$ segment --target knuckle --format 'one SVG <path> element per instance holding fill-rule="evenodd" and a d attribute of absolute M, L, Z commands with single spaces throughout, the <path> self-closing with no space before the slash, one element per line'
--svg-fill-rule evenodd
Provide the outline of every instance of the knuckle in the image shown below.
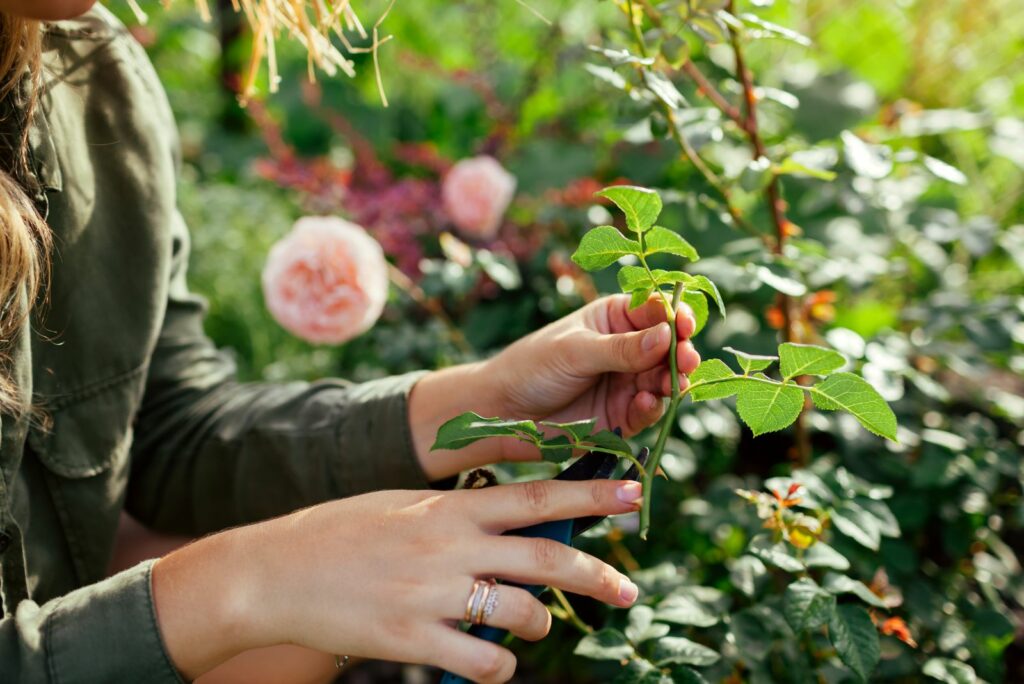
<path fill-rule="evenodd" d="M 590 492 L 593 504 L 598 507 L 604 505 L 607 500 L 605 481 L 595 481 L 590 484 Z"/>
<path fill-rule="evenodd" d="M 554 569 L 557 565 L 558 559 L 561 549 L 559 544 L 551 540 L 539 538 L 532 541 L 533 554 L 535 562 L 540 569 L 549 571 Z"/>
<path fill-rule="evenodd" d="M 550 497 L 549 484 L 541 480 L 533 480 L 522 484 L 520 490 L 524 503 L 530 510 L 540 512 L 546 509 Z"/>
<path fill-rule="evenodd" d="M 601 596 L 615 596 L 618 594 L 619 574 L 609 566 L 602 564 L 598 571 L 597 584 L 597 588 Z"/>
<path fill-rule="evenodd" d="M 514 659 L 507 650 L 499 648 L 486 648 L 479 651 L 478 658 L 474 666 L 475 679 L 488 684 L 492 682 L 504 682 L 510 677 L 515 666 Z"/>

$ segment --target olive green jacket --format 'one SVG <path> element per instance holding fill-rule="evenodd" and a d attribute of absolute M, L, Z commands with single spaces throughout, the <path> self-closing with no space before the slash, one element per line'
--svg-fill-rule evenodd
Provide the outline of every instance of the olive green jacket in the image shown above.
<path fill-rule="evenodd" d="M 0 626 L 0 680 L 6 684 L 36 682 L 180 682 L 164 650 L 155 620 L 148 562 L 105 580 L 121 510 L 159 531 L 197 535 L 273 516 L 322 501 L 375 489 L 426 487 L 411 445 L 405 402 L 417 373 L 358 385 L 341 383 L 243 384 L 235 381 L 233 363 L 203 335 L 203 303 L 185 287 L 190 236 L 176 206 L 177 134 L 166 97 L 144 52 L 107 11 L 98 8 L 82 18 L 45 27 L 42 105 L 30 128 L 33 176 L 27 179 L 56 239 L 49 297 L 14 350 L 13 363 L 20 384 L 52 418 L 49 430 L 4 415 L 0 424 L 0 589 L 4 611 Z"/>

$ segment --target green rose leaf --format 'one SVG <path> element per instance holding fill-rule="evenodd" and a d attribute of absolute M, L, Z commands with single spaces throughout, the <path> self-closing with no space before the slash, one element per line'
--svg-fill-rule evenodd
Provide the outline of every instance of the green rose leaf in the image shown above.
<path fill-rule="evenodd" d="M 804 563 L 793 555 L 789 546 L 782 542 L 773 542 L 769 534 L 759 534 L 752 539 L 748 547 L 747 551 L 764 562 L 787 572 L 801 572 L 806 569 Z"/>
<path fill-rule="evenodd" d="M 896 442 L 897 423 L 893 411 L 877 391 L 864 379 L 852 373 L 843 372 L 831 375 L 819 383 L 809 388 L 815 406 L 823 410 L 843 410 L 849 412 L 869 431 Z"/>
<path fill-rule="evenodd" d="M 828 348 L 818 346 L 789 343 L 783 343 L 779 348 L 780 370 L 784 378 L 788 379 L 802 375 L 827 375 L 845 365 L 846 359 L 840 353 Z"/>
<path fill-rule="evenodd" d="M 783 597 L 783 611 L 786 619 L 795 632 L 799 633 L 809 629 L 815 629 L 829 622 L 836 608 L 836 600 L 835 595 L 819 586 L 813 579 L 805 577 L 795 581 L 788 586 Z"/>
<path fill-rule="evenodd" d="M 712 358 L 703 361 L 689 377 L 690 386 L 689 395 L 694 402 L 725 398 L 737 393 L 739 389 L 738 376 L 721 360 Z M 703 384 L 714 380 L 714 384 Z"/>
<path fill-rule="evenodd" d="M 878 632 L 867 611 L 859 606 L 844 604 L 837 607 L 829 622 L 829 637 L 840 658 L 862 681 L 866 681 L 880 659 L 880 648 Z"/>
<path fill-rule="evenodd" d="M 850 562 L 846 557 L 824 542 L 818 541 L 806 550 L 803 559 L 804 563 L 809 567 L 817 567 L 840 571 L 847 571 L 850 567 Z"/>
<path fill-rule="evenodd" d="M 609 430 L 603 430 L 587 437 L 584 441 L 588 444 L 623 455 L 632 455 L 632 450 L 628 443 L 620 436 Z"/>
<path fill-rule="evenodd" d="M 631 658 L 634 654 L 634 649 L 622 632 L 611 628 L 605 628 L 586 636 L 579 642 L 574 651 L 575 655 L 597 660 L 612 660 L 619 661 Z"/>
<path fill-rule="evenodd" d="M 443 449 L 460 449 L 481 439 L 492 437 L 517 437 L 538 443 L 542 435 L 532 420 L 510 420 L 499 418 L 486 418 L 472 412 L 466 412 L 448 421 L 439 428 L 432 450 Z"/>
<path fill-rule="evenodd" d="M 833 594 L 853 594 L 871 606 L 882 609 L 889 608 L 882 599 L 871 591 L 864 583 L 841 574 L 830 572 L 824 576 L 823 583 L 824 589 Z"/>
<path fill-rule="evenodd" d="M 676 624 L 700 627 L 708 627 L 719 623 L 722 618 L 694 596 L 687 594 L 671 594 L 658 604 L 655 614 L 655 619 Z"/>
<path fill-rule="evenodd" d="M 651 276 L 645 268 L 638 266 L 625 266 L 619 269 L 617 276 L 618 283 L 623 292 L 633 292 L 637 290 L 644 290 L 651 291 L 658 285 Z"/>
<path fill-rule="evenodd" d="M 851 501 L 845 501 L 838 508 L 830 510 L 830 516 L 833 526 L 840 532 L 865 547 L 875 551 L 879 549 L 881 534 L 881 527 L 877 519 L 857 504 Z"/>
<path fill-rule="evenodd" d="M 764 370 L 779 358 L 775 356 L 754 355 L 726 346 L 724 350 L 734 354 L 745 375 L 752 372 Z"/>
<path fill-rule="evenodd" d="M 660 226 L 655 226 L 644 235 L 644 256 L 660 253 L 667 253 L 683 257 L 696 262 L 700 257 L 695 248 L 686 240 L 676 232 Z"/>
<path fill-rule="evenodd" d="M 540 425 L 561 430 L 570 434 L 577 441 L 582 440 L 591 435 L 596 424 L 596 419 L 587 419 L 563 423 L 548 421 L 542 421 Z"/>
<path fill-rule="evenodd" d="M 673 664 L 698 666 L 699 667 L 712 665 L 720 659 L 720 655 L 714 650 L 683 637 L 663 637 L 656 642 L 653 651 L 652 660 L 658 667 Z"/>
<path fill-rule="evenodd" d="M 624 237 L 614 226 L 603 225 L 592 229 L 583 236 L 577 249 L 572 256 L 572 260 L 583 269 L 589 271 L 595 271 L 608 267 L 624 256 L 631 255 L 638 255 L 640 251 L 640 242 Z"/>
<path fill-rule="evenodd" d="M 797 385 L 773 382 L 762 376 L 754 376 L 754 378 L 737 378 L 738 388 L 737 410 L 741 419 L 748 425 L 755 436 L 783 429 L 795 422 L 803 407 L 804 401 L 803 391 Z"/>
<path fill-rule="evenodd" d="M 702 275 L 693 276 L 691 283 L 687 283 L 688 287 L 702 291 L 711 296 L 716 303 L 720 313 L 724 318 L 726 314 L 725 304 L 717 287 L 710 279 Z"/>
<path fill-rule="evenodd" d="M 645 188 L 634 186 L 613 186 L 599 191 L 596 195 L 610 200 L 620 208 L 625 215 L 628 228 L 637 233 L 643 233 L 652 227 L 662 210 L 662 201 L 660 197 L 655 191 Z"/>
<path fill-rule="evenodd" d="M 709 315 L 709 310 L 706 298 L 701 292 L 690 290 L 683 292 L 682 301 L 690 307 L 694 314 L 696 325 L 693 335 L 695 335 L 703 329 L 707 322 Z"/>
<path fill-rule="evenodd" d="M 978 681 L 976 672 L 969 664 L 956 660 L 944 658 L 931 658 L 923 665 L 922 672 L 925 676 L 942 682 L 946 684 L 973 684 Z"/>
<path fill-rule="evenodd" d="M 572 442 L 564 435 L 561 435 L 544 439 L 540 442 L 541 454 L 544 460 L 549 462 L 560 463 L 569 459 L 573 456 L 574 450 Z"/>
<path fill-rule="evenodd" d="M 632 291 L 630 301 L 629 308 L 634 309 L 646 303 L 653 292 L 653 288 L 639 288 Z"/>
<path fill-rule="evenodd" d="M 682 271 L 669 271 L 658 269 L 648 270 L 639 266 L 624 266 L 619 271 L 617 277 L 621 289 L 625 292 L 633 292 L 639 289 L 651 289 L 680 282 L 687 285 L 695 284 L 695 277 Z"/>
<path fill-rule="evenodd" d="M 654 609 L 646 605 L 637 605 L 630 610 L 628 616 L 628 623 L 624 633 L 631 643 L 638 644 L 651 639 L 661 638 L 669 633 L 670 627 L 666 624 L 654 622 Z"/>

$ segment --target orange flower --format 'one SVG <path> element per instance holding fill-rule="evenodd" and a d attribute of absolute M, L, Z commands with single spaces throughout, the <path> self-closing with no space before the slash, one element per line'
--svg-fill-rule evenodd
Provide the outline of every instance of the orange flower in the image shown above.
<path fill-rule="evenodd" d="M 903 618 L 897 616 L 893 616 L 886 619 L 878 628 L 881 634 L 894 637 L 914 648 L 917 648 L 917 643 L 913 638 L 907 625 Z"/>

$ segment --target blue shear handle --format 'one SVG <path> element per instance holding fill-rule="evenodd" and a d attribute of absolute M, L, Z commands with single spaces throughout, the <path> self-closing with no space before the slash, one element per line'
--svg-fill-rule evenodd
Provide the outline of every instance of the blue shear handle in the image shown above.
<path fill-rule="evenodd" d="M 574 520 L 566 520 L 549 522 L 506 532 L 505 535 L 538 538 L 548 538 L 571 546 L 573 526 Z M 502 642 L 507 634 L 507 630 L 497 628 L 484 625 L 473 625 L 467 632 L 471 635 L 496 644 Z M 440 684 L 469 684 L 471 681 L 449 672 L 445 672 Z M 537 597 L 548 588 L 542 585 L 519 585 L 511 583 L 506 583 L 511 586 L 519 586 Z"/>

